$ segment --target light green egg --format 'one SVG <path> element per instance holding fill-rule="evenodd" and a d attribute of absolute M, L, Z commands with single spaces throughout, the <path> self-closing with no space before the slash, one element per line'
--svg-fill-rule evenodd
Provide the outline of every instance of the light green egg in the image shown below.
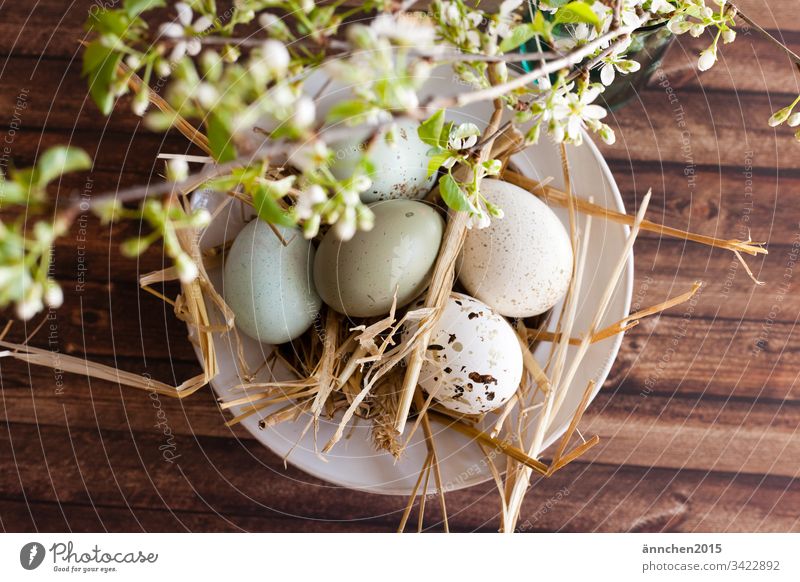
<path fill-rule="evenodd" d="M 284 246 L 269 226 L 257 218 L 243 228 L 226 254 L 224 273 L 224 298 L 234 313 L 236 326 L 245 334 L 263 343 L 280 344 L 297 338 L 311 326 L 321 306 L 321 299 L 314 288 L 311 269 L 314 262 L 315 251 L 311 243 L 296 229 L 276 227 L 288 244 Z"/>
<path fill-rule="evenodd" d="M 314 278 L 316 287 L 324 302 L 337 311 L 352 317 L 370 317 L 388 314 L 397 292 L 397 308 L 407 305 L 428 286 L 444 232 L 444 221 L 433 207 L 423 202 L 407 200 L 390 200 L 369 205 L 375 214 L 375 225 L 371 231 L 359 231 L 349 242 L 340 241 L 332 230 L 327 233 L 319 246 L 314 264 Z"/>

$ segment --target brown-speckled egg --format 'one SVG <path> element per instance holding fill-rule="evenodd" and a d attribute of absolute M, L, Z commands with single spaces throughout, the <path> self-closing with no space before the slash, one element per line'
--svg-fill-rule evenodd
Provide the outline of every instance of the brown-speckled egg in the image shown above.
<path fill-rule="evenodd" d="M 469 296 L 453 292 L 447 302 L 442 315 L 433 331 L 419 379 L 420 386 L 437 401 L 447 408 L 463 414 L 479 414 L 491 411 L 505 404 L 517 391 L 522 377 L 523 363 L 521 349 L 515 332 L 505 319 L 485 304 Z"/>
<path fill-rule="evenodd" d="M 429 154 L 430 146 L 424 143 L 418 136 L 417 131 L 419 124 L 412 120 L 401 120 L 396 123 L 396 129 L 392 133 L 393 141 L 389 141 L 385 135 L 369 145 L 368 157 L 374 166 L 374 171 L 368 175 L 372 181 L 371 187 L 361 194 L 361 199 L 366 203 L 394 199 L 418 199 L 424 197 L 434 185 L 436 175 L 428 175 Z M 351 138 L 330 144 L 333 154 L 332 172 L 339 179 L 346 179 L 352 174 L 363 153 L 363 140 L 368 137 L 370 132 L 354 128 Z"/>
<path fill-rule="evenodd" d="M 490 227 L 468 231 L 460 259 L 459 279 L 469 293 L 497 310 L 500 314 L 511 317 L 526 317 L 541 314 L 554 306 L 566 293 L 572 276 L 573 258 L 572 246 L 568 233 L 555 213 L 540 199 L 518 186 L 500 180 L 486 179 L 481 182 L 481 193 L 492 203 L 506 211 L 503 219 L 493 219 Z"/>

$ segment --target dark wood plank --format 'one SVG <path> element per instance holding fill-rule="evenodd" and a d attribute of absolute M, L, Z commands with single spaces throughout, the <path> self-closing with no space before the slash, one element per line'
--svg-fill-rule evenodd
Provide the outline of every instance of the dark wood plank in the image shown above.
<path fill-rule="evenodd" d="M 0 522 L 5 532 L 36 532 L 40 533 L 85 532 L 167 532 L 241 532 L 245 531 L 279 533 L 302 532 L 338 532 L 379 533 L 388 531 L 386 525 L 342 520 L 334 521 L 309 519 L 301 522 L 289 518 L 254 515 L 225 515 L 220 513 L 193 511 L 161 511 L 144 508 L 131 509 L 93 504 L 31 502 L 8 500 L 0 500 Z"/>
<path fill-rule="evenodd" d="M 792 167 L 796 141 L 790 128 L 770 128 L 766 122 L 775 110 L 785 105 L 784 100 L 779 103 L 772 103 L 769 96 L 758 94 L 748 97 L 746 105 L 736 94 L 718 92 L 704 94 L 692 91 L 680 91 L 677 103 L 670 103 L 670 96 L 658 86 L 641 92 L 638 99 L 608 117 L 609 124 L 617 131 L 617 140 L 614 146 L 602 145 L 601 150 L 608 159 L 637 162 L 678 161 L 691 170 L 696 166 L 719 166 L 740 167 L 751 158 L 756 166 L 769 168 Z"/>
<path fill-rule="evenodd" d="M 677 469 L 695 469 L 759 475 L 778 475 L 791 478 L 800 477 L 800 444 L 795 436 L 800 409 L 796 403 L 742 402 L 734 399 L 688 398 L 645 394 L 601 394 L 587 412 L 587 423 L 584 434 L 598 434 L 603 442 L 588 453 L 588 458 L 606 463 Z"/>
<path fill-rule="evenodd" d="M 794 323 L 774 323 L 726 320 L 685 319 L 681 314 L 643 323 L 626 334 L 624 346 L 620 353 L 607 385 L 614 386 L 624 383 L 627 391 L 640 393 L 650 391 L 665 394 L 679 394 L 766 400 L 793 401 L 798 397 L 796 378 L 798 352 L 795 341 L 796 332 Z"/>
<path fill-rule="evenodd" d="M 36 322 L 19 323 L 14 326 L 8 338 L 12 341 L 22 341 L 33 331 L 40 320 L 48 318 L 41 330 L 31 341 L 31 345 L 58 350 L 62 353 L 73 354 L 88 353 L 101 356 L 146 359 L 153 356 L 156 360 L 168 358 L 178 361 L 194 361 L 194 353 L 186 337 L 186 325 L 175 317 L 172 307 L 157 298 L 139 291 L 138 284 L 130 281 L 118 283 L 76 283 L 72 286 L 65 285 L 65 304 L 58 310 L 40 315 Z"/>
<path fill-rule="evenodd" d="M 587 412 L 585 434 L 599 433 L 605 444 L 593 450 L 592 458 L 604 462 L 667 468 L 703 468 L 722 471 L 793 476 L 799 471 L 800 445 L 794 437 L 800 406 L 795 382 L 785 385 L 781 373 L 772 378 L 749 365 L 732 369 L 730 374 L 741 378 L 750 375 L 768 378 L 768 384 L 752 387 L 719 373 L 709 372 L 676 351 L 671 357 L 651 355 L 628 365 L 628 354 L 636 351 L 635 339 L 631 339 L 632 348 L 624 352 L 604 390 Z M 222 426 L 228 415 L 219 411 L 209 389 L 183 401 L 152 397 L 146 393 L 101 382 L 88 383 L 77 377 L 66 378 L 61 392 L 45 387 L 54 381 L 51 371 L 32 368 L 30 376 L 17 365 L 3 366 L 4 421 L 52 427 L 56 430 L 67 424 L 75 429 L 131 432 L 141 436 L 155 433 L 158 419 L 167 416 L 173 434 L 250 439 L 241 429 L 231 430 Z M 688 361 L 700 378 L 688 378 L 673 368 L 673 362 Z M 33 391 L 25 385 L 40 377 Z M 781 363 L 776 369 L 788 370 L 797 369 Z M 716 370 L 727 369 L 724 361 Z"/>
<path fill-rule="evenodd" d="M 680 90 L 731 91 L 739 93 L 742 98 L 747 98 L 746 92 L 770 93 L 777 102 L 785 94 L 800 93 L 800 84 L 788 56 L 768 40 L 753 30 L 749 33 L 740 30 L 734 43 L 720 46 L 718 53 L 719 62 L 708 71 L 700 72 L 697 68 L 698 54 L 710 45 L 709 36 L 694 38 L 687 34 L 679 37 L 673 45 L 663 64 L 663 72 L 672 87 Z M 787 46 L 796 52 L 800 46 L 800 30 L 787 28 L 775 32 Z M 651 87 L 656 87 L 663 79 L 660 74 L 651 80 Z"/>
<path fill-rule="evenodd" d="M 29 498 L 44 502 L 86 506 L 82 520 L 92 519 L 92 505 L 134 514 L 170 511 L 182 519 L 189 512 L 212 516 L 218 513 L 238 527 L 271 525 L 279 517 L 293 519 L 289 528 L 300 532 L 320 521 L 347 522 L 341 529 L 395 528 L 404 499 L 370 495 L 322 485 L 291 468 L 284 470 L 279 462 L 257 445 L 225 439 L 178 439 L 179 467 L 159 461 L 156 438 L 136 434 L 135 443 L 125 434 L 44 428 L 40 431 L 12 424 L 15 463 L 8 454 L 0 455 L 0 464 L 8 465 L 0 478 L 9 500 L 22 500 L 22 489 Z M 795 508 L 800 494 L 797 482 L 783 478 L 678 470 L 668 470 L 575 463 L 549 479 L 536 480 L 526 499 L 520 524 L 522 530 L 599 531 L 658 530 L 691 531 L 796 531 L 798 526 Z M 498 527 L 496 492 L 488 484 L 448 495 L 451 520 L 459 530 L 491 530 Z M 436 503 L 429 503 L 429 525 L 439 530 Z M 203 529 L 222 529 L 218 520 L 201 522 Z M 61 454 L 56 453 L 54 440 L 62 440 Z M 64 518 L 54 513 L 50 519 L 63 524 Z M 4 434 L 0 444 L 7 451 L 8 444 Z"/>

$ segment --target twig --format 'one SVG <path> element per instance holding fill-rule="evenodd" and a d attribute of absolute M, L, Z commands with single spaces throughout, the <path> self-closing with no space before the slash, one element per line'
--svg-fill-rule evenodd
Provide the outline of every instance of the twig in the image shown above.
<path fill-rule="evenodd" d="M 737 15 L 764 37 L 786 53 L 795 64 L 800 68 L 800 57 L 787 46 L 746 15 L 738 6 L 730 2 L 728 2 L 729 7 L 735 10 Z"/>
<path fill-rule="evenodd" d="M 530 72 L 519 76 L 504 83 L 476 91 L 448 97 L 434 97 L 429 100 L 426 107 L 433 109 L 459 107 L 482 101 L 488 101 L 505 95 L 511 91 L 524 87 L 535 80 L 558 71 L 575 65 L 615 38 L 629 34 L 638 27 L 631 25 L 612 30 L 563 57 L 547 62 Z"/>

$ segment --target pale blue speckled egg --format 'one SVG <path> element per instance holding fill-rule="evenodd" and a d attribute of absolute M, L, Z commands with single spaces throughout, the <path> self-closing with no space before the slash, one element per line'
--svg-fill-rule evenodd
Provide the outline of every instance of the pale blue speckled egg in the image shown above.
<path fill-rule="evenodd" d="M 418 199 L 424 197 L 432 189 L 437 175 L 428 176 L 429 154 L 430 146 L 424 143 L 418 136 L 417 131 L 419 124 L 412 120 L 400 120 L 397 124 L 393 143 L 382 136 L 369 146 L 368 157 L 374 165 L 374 171 L 369 176 L 372 181 L 371 187 L 361 194 L 361 199 L 366 203 L 396 199 Z M 333 152 L 333 162 L 330 169 L 338 179 L 347 179 L 352 175 L 364 152 L 363 140 L 369 137 L 371 131 L 355 128 L 350 138 L 329 145 Z"/>
<path fill-rule="evenodd" d="M 314 287 L 311 269 L 314 262 L 315 250 L 311 243 L 296 229 L 276 227 L 288 244 L 284 245 L 266 223 L 257 218 L 243 228 L 226 254 L 223 289 L 225 299 L 235 315 L 235 322 L 239 330 L 258 341 L 270 344 L 280 344 L 297 338 L 311 326 L 321 306 L 321 299 Z"/>

